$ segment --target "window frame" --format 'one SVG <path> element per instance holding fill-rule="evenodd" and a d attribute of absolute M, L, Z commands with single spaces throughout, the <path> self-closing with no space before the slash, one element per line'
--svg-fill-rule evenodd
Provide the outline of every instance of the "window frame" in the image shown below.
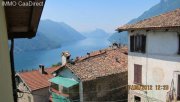
<path fill-rule="evenodd" d="M 134 102 L 141 102 L 141 97 L 135 95 L 134 98 Z M 136 99 L 139 98 L 139 100 Z"/>
<path fill-rule="evenodd" d="M 180 96 L 178 96 L 180 93 L 180 74 L 178 74 L 177 77 L 177 101 L 179 101 L 180 100 Z"/>
<path fill-rule="evenodd" d="M 32 97 L 28 96 L 28 102 L 31 102 L 31 98 Z"/>
<path fill-rule="evenodd" d="M 178 53 L 180 56 L 180 34 L 178 34 L 178 42 L 179 43 L 178 46 L 179 44 L 178 48 L 179 46 Z"/>
<path fill-rule="evenodd" d="M 142 83 L 142 65 L 136 64 L 134 64 L 134 84 L 138 84 L 141 85 Z"/>
<path fill-rule="evenodd" d="M 136 34 L 138 35 L 131 35 L 130 38 L 130 52 L 146 53 L 146 35 L 140 34 Z"/>

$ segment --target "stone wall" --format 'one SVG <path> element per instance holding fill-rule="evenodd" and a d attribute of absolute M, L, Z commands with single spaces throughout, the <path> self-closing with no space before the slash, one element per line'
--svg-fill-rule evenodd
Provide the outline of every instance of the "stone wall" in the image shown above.
<path fill-rule="evenodd" d="M 83 83 L 84 99 L 84 101 L 114 101 L 118 100 L 127 99 L 128 91 L 127 87 L 122 87 L 123 86 L 128 84 L 128 81 L 127 72 L 123 72 L 123 73 L 111 75 L 99 78 L 95 79 L 97 80 L 88 81 Z M 128 100 L 123 101 L 125 102 Z M 122 88 L 120 88 L 121 86 Z"/>
<path fill-rule="evenodd" d="M 49 102 L 50 92 L 49 91 L 49 87 L 45 87 L 47 88 L 40 89 L 32 92 L 33 96 L 33 98 L 34 102 Z"/>

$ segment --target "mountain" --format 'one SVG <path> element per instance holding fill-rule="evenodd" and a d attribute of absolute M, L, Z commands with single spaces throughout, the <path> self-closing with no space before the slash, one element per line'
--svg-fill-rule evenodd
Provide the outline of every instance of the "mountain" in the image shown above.
<path fill-rule="evenodd" d="M 42 32 L 46 37 L 60 44 L 62 44 L 75 41 L 81 40 L 85 38 L 83 35 L 68 25 L 62 22 L 57 22 L 50 20 L 42 20 L 39 25 L 38 31 Z"/>
<path fill-rule="evenodd" d="M 180 0 L 161 0 L 159 3 L 152 7 L 148 10 L 146 11 L 141 15 L 137 18 L 133 19 L 132 20 L 128 22 L 128 24 L 132 24 L 142 20 L 145 19 L 149 18 L 153 16 L 160 15 L 160 14 L 174 10 L 178 8 L 180 8 Z M 122 37 L 122 39 L 125 35 L 126 37 L 124 38 L 128 38 L 127 35 L 128 37 L 128 33 L 126 32 L 122 32 L 119 34 L 116 33 L 109 37 L 109 41 L 114 42 L 124 43 L 119 41 L 121 40 L 117 39 L 117 38 Z M 124 39 L 127 40 L 129 39 Z M 126 40 L 125 42 L 127 42 Z"/>
<path fill-rule="evenodd" d="M 174 9 L 180 8 L 180 0 L 161 0 L 160 3 L 159 3 L 143 13 L 142 15 L 137 18 L 134 19 L 127 23 L 130 24 L 131 24 L 144 19 L 149 18 L 153 16 L 155 16 L 166 12 L 176 10 Z"/>
<path fill-rule="evenodd" d="M 37 32 L 36 37 L 35 37 L 31 39 L 15 39 L 15 50 L 16 54 L 18 52 L 28 51 L 39 50 L 47 50 L 49 49 L 61 47 L 61 45 L 57 43 L 52 40 L 51 40 L 42 34 L 43 33 Z"/>
<path fill-rule="evenodd" d="M 109 33 L 108 33 L 101 29 L 95 29 L 94 31 L 82 33 L 85 37 L 90 38 L 96 38 L 99 39 L 97 38 L 103 39 L 107 39 L 109 37 Z"/>
<path fill-rule="evenodd" d="M 15 40 L 15 52 L 29 51 L 36 50 L 45 50 L 57 48 L 64 45 L 65 44 L 72 42 L 81 40 L 85 38 L 85 37 L 68 25 L 62 22 L 57 22 L 49 20 L 41 20 L 39 25 L 37 33 L 35 37 L 31 39 L 19 39 Z"/>
<path fill-rule="evenodd" d="M 126 44 L 128 43 L 128 38 L 127 34 L 116 32 L 112 34 L 113 35 L 109 37 L 108 40 L 113 43 L 117 43 Z"/>

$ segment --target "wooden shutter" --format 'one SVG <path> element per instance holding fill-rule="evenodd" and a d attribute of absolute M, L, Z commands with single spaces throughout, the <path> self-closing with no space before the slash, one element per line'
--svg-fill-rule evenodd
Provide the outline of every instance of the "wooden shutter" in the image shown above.
<path fill-rule="evenodd" d="M 134 83 L 137 84 L 141 84 L 142 82 L 142 65 L 140 65 L 134 64 Z"/>
<path fill-rule="evenodd" d="M 180 100 L 180 75 L 178 75 L 178 83 L 177 87 L 178 85 L 177 90 L 177 96 L 178 94 L 177 100 Z"/>
<path fill-rule="evenodd" d="M 137 35 L 133 38 L 135 39 L 135 43 L 134 50 L 137 51 L 138 51 L 138 36 Z"/>
<path fill-rule="evenodd" d="M 138 78 L 137 80 L 137 78 L 138 70 L 135 64 L 134 67 L 134 83 L 137 83 Z"/>
<path fill-rule="evenodd" d="M 141 53 L 142 47 L 142 35 L 138 35 L 138 51 L 140 51 Z"/>
<path fill-rule="evenodd" d="M 141 85 L 142 81 L 142 65 L 138 65 L 138 83 L 140 83 Z"/>
<path fill-rule="evenodd" d="M 132 36 L 130 36 L 130 51 L 133 52 L 134 52 L 134 35 Z"/>
<path fill-rule="evenodd" d="M 144 35 L 142 35 L 142 41 L 141 52 L 144 53 L 146 52 L 146 36 Z"/>
<path fill-rule="evenodd" d="M 178 35 L 179 39 L 179 49 L 178 54 L 180 54 L 180 34 Z"/>

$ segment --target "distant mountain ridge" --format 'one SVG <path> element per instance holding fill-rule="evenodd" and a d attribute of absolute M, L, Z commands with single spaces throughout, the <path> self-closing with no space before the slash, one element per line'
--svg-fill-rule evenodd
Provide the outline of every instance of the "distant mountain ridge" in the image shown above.
<path fill-rule="evenodd" d="M 56 42 L 60 44 L 66 43 L 72 41 L 76 41 L 84 39 L 85 37 L 80 33 L 73 28 L 63 22 L 57 22 L 50 20 L 42 20 L 39 25 L 38 31 L 42 32 L 47 38 L 51 39 Z"/>
<path fill-rule="evenodd" d="M 178 8 L 180 8 L 180 0 L 161 0 L 159 3 L 152 7 L 148 10 L 146 11 L 141 15 L 137 18 L 133 19 L 132 20 L 128 22 L 128 24 L 132 24 L 142 20 L 145 19 L 150 18 L 150 17 L 159 15 L 166 12 L 172 11 Z M 126 43 L 126 45 L 128 41 L 127 37 L 128 39 L 128 33 L 126 32 L 122 32 L 120 33 L 116 32 L 111 36 L 109 37 L 109 41 L 114 42 L 122 43 Z M 127 38 L 124 40 L 120 40 L 117 38 Z"/>
<path fill-rule="evenodd" d="M 86 37 L 89 38 L 94 38 L 97 39 L 95 38 L 100 39 L 107 39 L 108 38 L 110 34 L 105 31 L 102 29 L 96 28 L 98 29 L 93 30 L 93 31 L 81 33 Z"/>
<path fill-rule="evenodd" d="M 137 18 L 134 19 L 127 23 L 130 24 L 131 24 L 139 21 L 145 19 L 150 18 L 150 17 L 158 15 L 166 12 L 176 10 L 174 9 L 180 8 L 180 0 L 161 0 L 160 3 L 159 3 L 156 5 L 152 7 L 148 10 L 146 11 L 141 15 Z"/>
<path fill-rule="evenodd" d="M 31 39 L 19 39 L 15 40 L 15 52 L 31 51 L 34 50 L 45 50 L 57 48 L 62 46 L 66 43 L 77 41 L 84 39 L 86 38 L 80 33 L 68 25 L 62 22 L 57 22 L 50 20 L 41 20 L 39 25 L 37 33 L 35 37 Z"/>
<path fill-rule="evenodd" d="M 118 43 L 127 45 L 128 43 L 128 39 L 127 32 L 121 32 L 123 33 L 116 32 L 112 34 L 113 35 L 109 37 L 108 40 L 113 43 Z"/>
<path fill-rule="evenodd" d="M 15 52 L 31 51 L 36 50 L 47 50 L 49 49 L 61 47 L 61 45 L 57 43 L 52 40 L 49 39 L 41 33 L 39 32 L 37 32 L 36 37 L 35 37 L 31 39 L 15 39 Z"/>

